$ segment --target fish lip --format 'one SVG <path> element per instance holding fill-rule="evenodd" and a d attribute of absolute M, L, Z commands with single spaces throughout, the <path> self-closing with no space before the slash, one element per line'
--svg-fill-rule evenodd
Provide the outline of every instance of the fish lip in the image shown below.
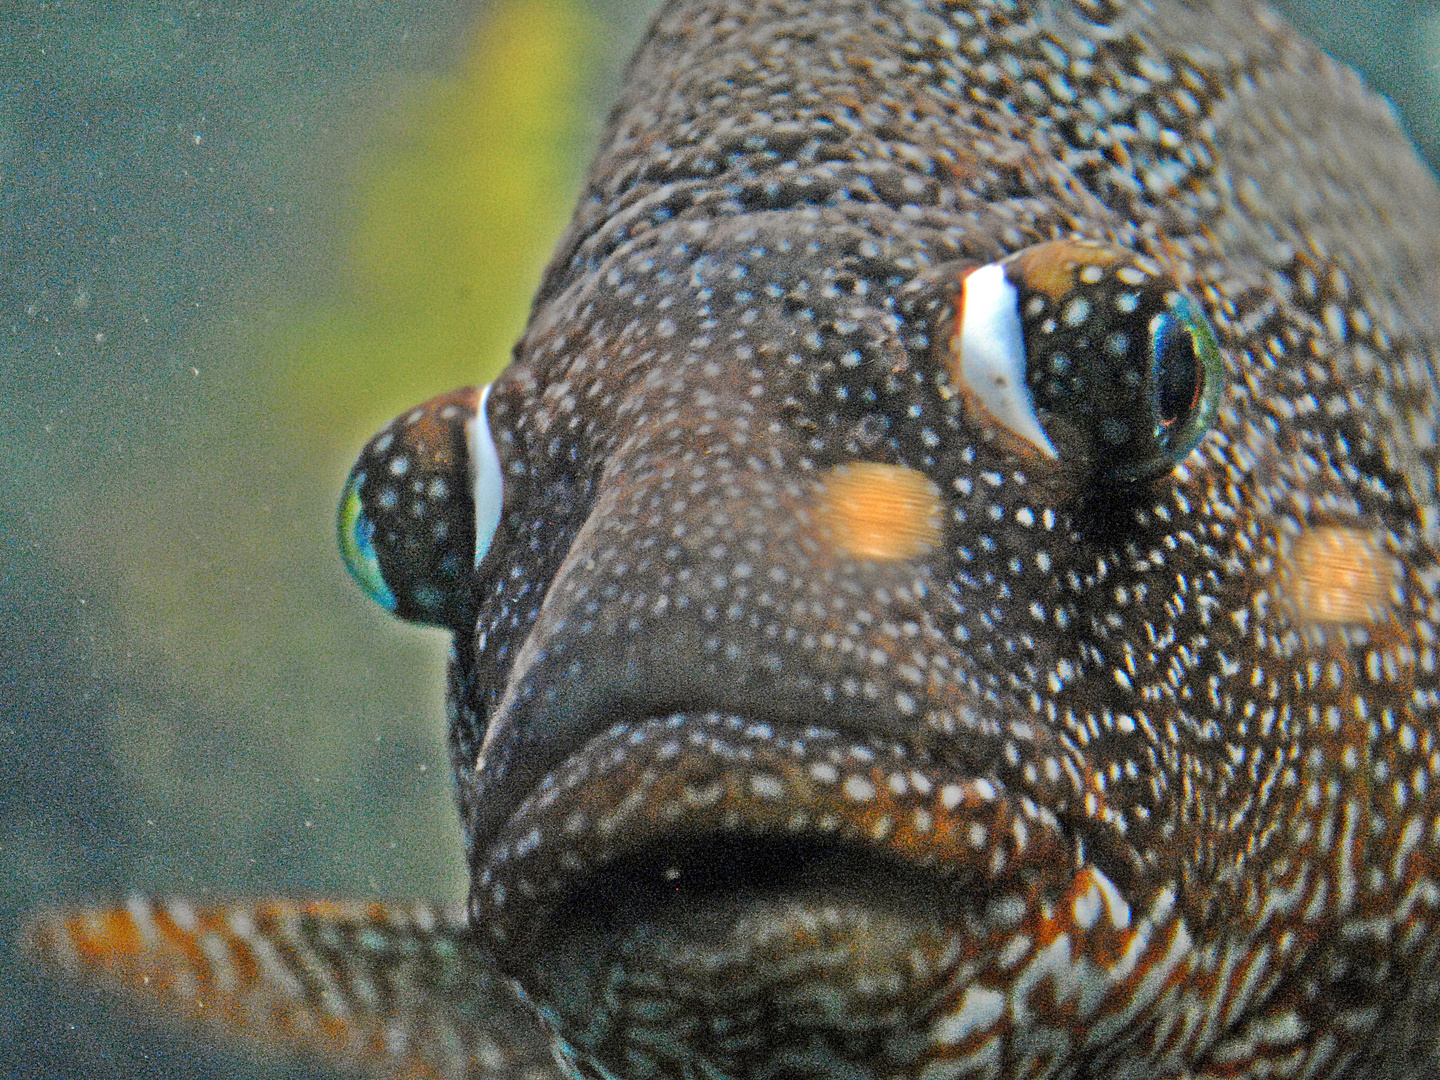
<path fill-rule="evenodd" d="M 470 919 L 497 952 L 527 954 L 543 936 L 549 917 L 581 883 L 621 859 L 654 851 L 659 841 L 682 837 L 793 841 L 800 837 L 863 849 L 904 866 L 954 880 L 1028 880 L 1026 888 L 1065 891 L 1083 857 L 1075 838 L 1057 816 L 1025 793 L 990 777 L 957 773 L 956 768 L 891 738 L 857 736 L 815 724 L 759 721 L 732 714 L 681 712 L 617 723 L 592 738 L 546 774 L 513 811 L 472 866 Z"/>

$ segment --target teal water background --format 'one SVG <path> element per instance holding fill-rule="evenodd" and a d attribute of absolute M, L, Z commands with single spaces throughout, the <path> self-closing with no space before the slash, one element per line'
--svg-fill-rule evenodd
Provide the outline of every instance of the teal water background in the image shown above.
<path fill-rule="evenodd" d="M 349 584 L 332 549 L 333 501 L 355 449 L 396 410 L 496 366 L 563 218 L 598 124 L 650 4 L 625 0 L 555 0 L 552 25 L 522 26 L 516 52 L 481 62 L 494 11 L 460 0 L 0 2 L 0 693 L 0 1077 L 308 1077 L 292 1064 L 215 1050 L 34 975 L 13 945 L 21 914 L 47 904 L 121 898 L 128 889 L 191 895 L 462 895 L 463 882 L 444 760 L 440 680 L 446 642 L 437 634 L 392 625 Z M 1281 6 L 1394 100 L 1432 163 L 1440 159 L 1440 4 L 1297 0 Z M 446 232 L 415 209 L 460 169 L 496 170 L 487 199 L 514 191 L 486 151 L 527 108 L 527 119 L 563 118 L 541 158 L 552 212 L 529 234 L 506 234 L 504 206 L 471 222 L 454 265 L 430 257 L 425 237 Z M 537 98 L 486 120 L 484 63 L 536 70 L 524 34 L 547 47 L 587 26 L 568 100 Z M 465 134 L 472 82 L 482 124 Z M 476 374 L 452 374 L 472 341 Z M 425 377 L 426 349 L 436 353 L 434 382 Z"/>

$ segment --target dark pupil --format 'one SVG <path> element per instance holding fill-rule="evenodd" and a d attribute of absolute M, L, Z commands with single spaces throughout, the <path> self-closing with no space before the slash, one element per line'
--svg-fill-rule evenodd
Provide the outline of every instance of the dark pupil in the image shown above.
<path fill-rule="evenodd" d="M 1162 429 L 1169 429 L 1186 421 L 1202 396 L 1200 366 L 1191 334 L 1176 318 L 1167 317 L 1155 343 L 1154 372 L 1159 419 Z"/>

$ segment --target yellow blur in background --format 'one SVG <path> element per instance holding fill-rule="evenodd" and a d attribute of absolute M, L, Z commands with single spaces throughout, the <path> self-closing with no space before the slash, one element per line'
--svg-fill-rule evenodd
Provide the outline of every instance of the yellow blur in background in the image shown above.
<path fill-rule="evenodd" d="M 523 327 L 541 271 L 570 213 L 583 156 L 578 137 L 583 129 L 584 43 L 590 35 L 585 10 L 569 0 L 506 0 L 484 20 L 460 74 L 416 89 L 368 163 L 358 186 L 359 217 L 352 246 L 353 302 L 289 328 L 276 372 L 281 378 L 277 397 L 309 410 L 302 418 L 342 431 L 357 406 L 379 405 L 386 415 L 455 385 L 487 381 L 500 371 Z M 346 401 L 326 392 L 343 386 Z"/>
<path fill-rule="evenodd" d="M 122 647 L 140 651 L 158 669 L 149 685 L 121 698 L 108 733 L 114 755 L 147 806 L 140 887 L 227 891 L 329 891 L 462 895 L 464 878 L 444 744 L 443 679 L 446 635 L 396 624 L 348 583 L 334 546 L 335 501 L 359 445 L 394 414 L 441 391 L 491 380 L 508 360 L 546 260 L 569 216 L 586 154 L 588 9 L 573 0 L 503 0 L 482 16 L 458 71 L 405 88 L 376 126 L 352 180 L 348 254 L 309 295 L 273 297 L 205 342 L 216 381 L 206 425 L 155 468 L 129 477 L 86 547 L 112 555 L 121 584 Z"/>

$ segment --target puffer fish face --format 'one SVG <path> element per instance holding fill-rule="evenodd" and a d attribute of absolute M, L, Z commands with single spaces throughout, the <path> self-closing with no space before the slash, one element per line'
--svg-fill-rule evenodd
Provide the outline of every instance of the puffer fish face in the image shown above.
<path fill-rule="evenodd" d="M 471 866 L 471 923 L 545 1019 L 572 1067 L 614 1077 L 1332 1075 L 1413 1047 L 1436 948 L 1433 549 L 1436 186 L 1416 163 L 1387 156 L 1391 122 L 1347 79 L 1260 9 L 1114 4 L 725 4 L 670 5 L 642 50 L 575 219 L 542 287 L 530 328 L 487 402 L 504 503 L 472 581 L 444 589 L 444 609 L 475 614 L 457 633 L 450 694 L 452 749 Z M 1406 206 L 1413 230 L 1381 223 L 1381 207 Z"/>
<path fill-rule="evenodd" d="M 340 507 L 341 548 L 361 585 L 396 615 L 453 629 L 449 734 L 470 871 L 469 928 L 448 946 L 511 977 L 572 1075 L 624 1080 L 1414 1077 L 1434 1075 L 1440 993 L 1436 469 L 1440 193 L 1381 103 L 1264 8 L 1246 3 L 1082 0 L 672 0 L 651 29 L 511 365 L 485 393 L 467 388 L 410 411 L 366 446 Z M 307 908 L 274 962 L 348 1001 L 324 972 Z M 206 954 L 272 956 L 247 935 L 268 907 L 216 928 Z M 392 909 L 380 948 L 417 938 L 414 913 Z M 105 935 L 79 925 L 51 935 L 89 957 Z M 476 1054 L 423 1075 L 489 1075 Z"/>

